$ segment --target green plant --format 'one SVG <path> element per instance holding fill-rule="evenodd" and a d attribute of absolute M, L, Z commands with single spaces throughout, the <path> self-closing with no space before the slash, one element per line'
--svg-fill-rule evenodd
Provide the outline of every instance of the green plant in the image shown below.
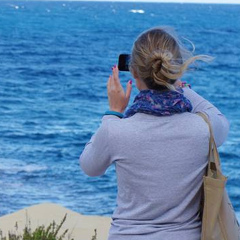
<path fill-rule="evenodd" d="M 18 229 L 18 226 L 17 221 L 15 226 L 16 232 L 14 233 L 13 233 L 9 231 L 8 233 L 8 237 L 2 235 L 2 231 L 0 229 L 0 240 L 61 240 L 65 239 L 68 229 L 67 229 L 59 236 L 58 237 L 59 232 L 63 225 L 66 220 L 67 214 L 66 214 L 59 225 L 58 226 L 54 220 L 50 225 L 46 227 L 43 225 L 38 227 L 33 231 L 32 232 L 31 226 L 31 222 L 29 221 L 26 225 L 24 229 L 22 234 L 15 233 L 19 230 Z M 94 231 L 95 233 L 91 240 L 97 240 L 97 231 L 95 228 Z M 68 235 L 68 240 L 73 240 L 75 239 L 70 239 L 71 237 L 72 236 Z"/>

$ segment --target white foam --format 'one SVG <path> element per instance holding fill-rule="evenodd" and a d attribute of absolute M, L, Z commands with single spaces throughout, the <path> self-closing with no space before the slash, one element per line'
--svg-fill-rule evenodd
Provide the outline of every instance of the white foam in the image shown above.
<path fill-rule="evenodd" d="M 10 6 L 16 9 L 19 9 L 19 6 L 11 4 L 8 6 Z"/>
<path fill-rule="evenodd" d="M 138 13 L 142 14 L 146 12 L 145 11 L 141 9 L 133 9 L 129 11 L 133 13 Z"/>
<path fill-rule="evenodd" d="M 25 172 L 29 173 L 42 171 L 47 170 L 47 166 L 43 165 L 31 164 L 27 164 L 22 161 L 18 160 L 8 160 L 8 162 L 1 161 L 0 166 L 0 173 L 1 171 L 8 174 L 15 174 L 21 172 Z"/>
<path fill-rule="evenodd" d="M 45 166 L 40 166 L 35 164 L 31 164 L 29 165 L 24 166 L 18 170 L 22 169 L 21 170 L 21 171 L 30 172 L 28 173 L 39 171 L 45 170 L 48 168 Z"/>

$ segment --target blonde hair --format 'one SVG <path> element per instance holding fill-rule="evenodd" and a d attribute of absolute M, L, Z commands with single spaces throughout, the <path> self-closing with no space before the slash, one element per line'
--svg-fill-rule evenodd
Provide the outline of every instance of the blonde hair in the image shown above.
<path fill-rule="evenodd" d="M 136 73 L 139 78 L 144 81 L 144 82 L 149 89 L 169 90 L 175 90 L 174 84 L 177 79 L 181 78 L 185 71 L 188 70 L 189 66 L 197 60 L 208 61 L 212 60 L 213 58 L 209 56 L 205 55 L 201 55 L 193 56 L 192 52 L 186 49 L 177 37 L 175 33 L 172 28 L 168 27 L 155 27 L 144 32 L 137 38 L 133 45 L 131 57 L 129 67 L 132 74 Z"/>

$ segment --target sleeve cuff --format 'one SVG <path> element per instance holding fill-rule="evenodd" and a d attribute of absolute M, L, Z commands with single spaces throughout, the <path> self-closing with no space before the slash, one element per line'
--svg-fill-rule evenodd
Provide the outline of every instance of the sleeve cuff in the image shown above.
<path fill-rule="evenodd" d="M 104 115 L 114 115 L 120 118 L 123 118 L 123 114 L 119 112 L 110 110 L 107 110 Z"/>

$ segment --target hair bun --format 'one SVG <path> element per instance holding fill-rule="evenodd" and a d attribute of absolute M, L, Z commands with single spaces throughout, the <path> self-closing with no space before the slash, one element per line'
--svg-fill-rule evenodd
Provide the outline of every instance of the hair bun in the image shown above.
<path fill-rule="evenodd" d="M 169 51 L 163 51 L 160 49 L 156 49 L 155 51 L 154 49 L 147 59 L 146 64 L 154 70 L 154 72 L 157 72 L 161 70 L 163 64 L 168 65 L 167 63 L 169 63 L 172 59 L 172 53 Z"/>
<path fill-rule="evenodd" d="M 163 61 L 159 59 L 157 61 L 156 59 L 152 65 L 153 70 L 156 72 L 160 71 L 161 70 Z"/>

